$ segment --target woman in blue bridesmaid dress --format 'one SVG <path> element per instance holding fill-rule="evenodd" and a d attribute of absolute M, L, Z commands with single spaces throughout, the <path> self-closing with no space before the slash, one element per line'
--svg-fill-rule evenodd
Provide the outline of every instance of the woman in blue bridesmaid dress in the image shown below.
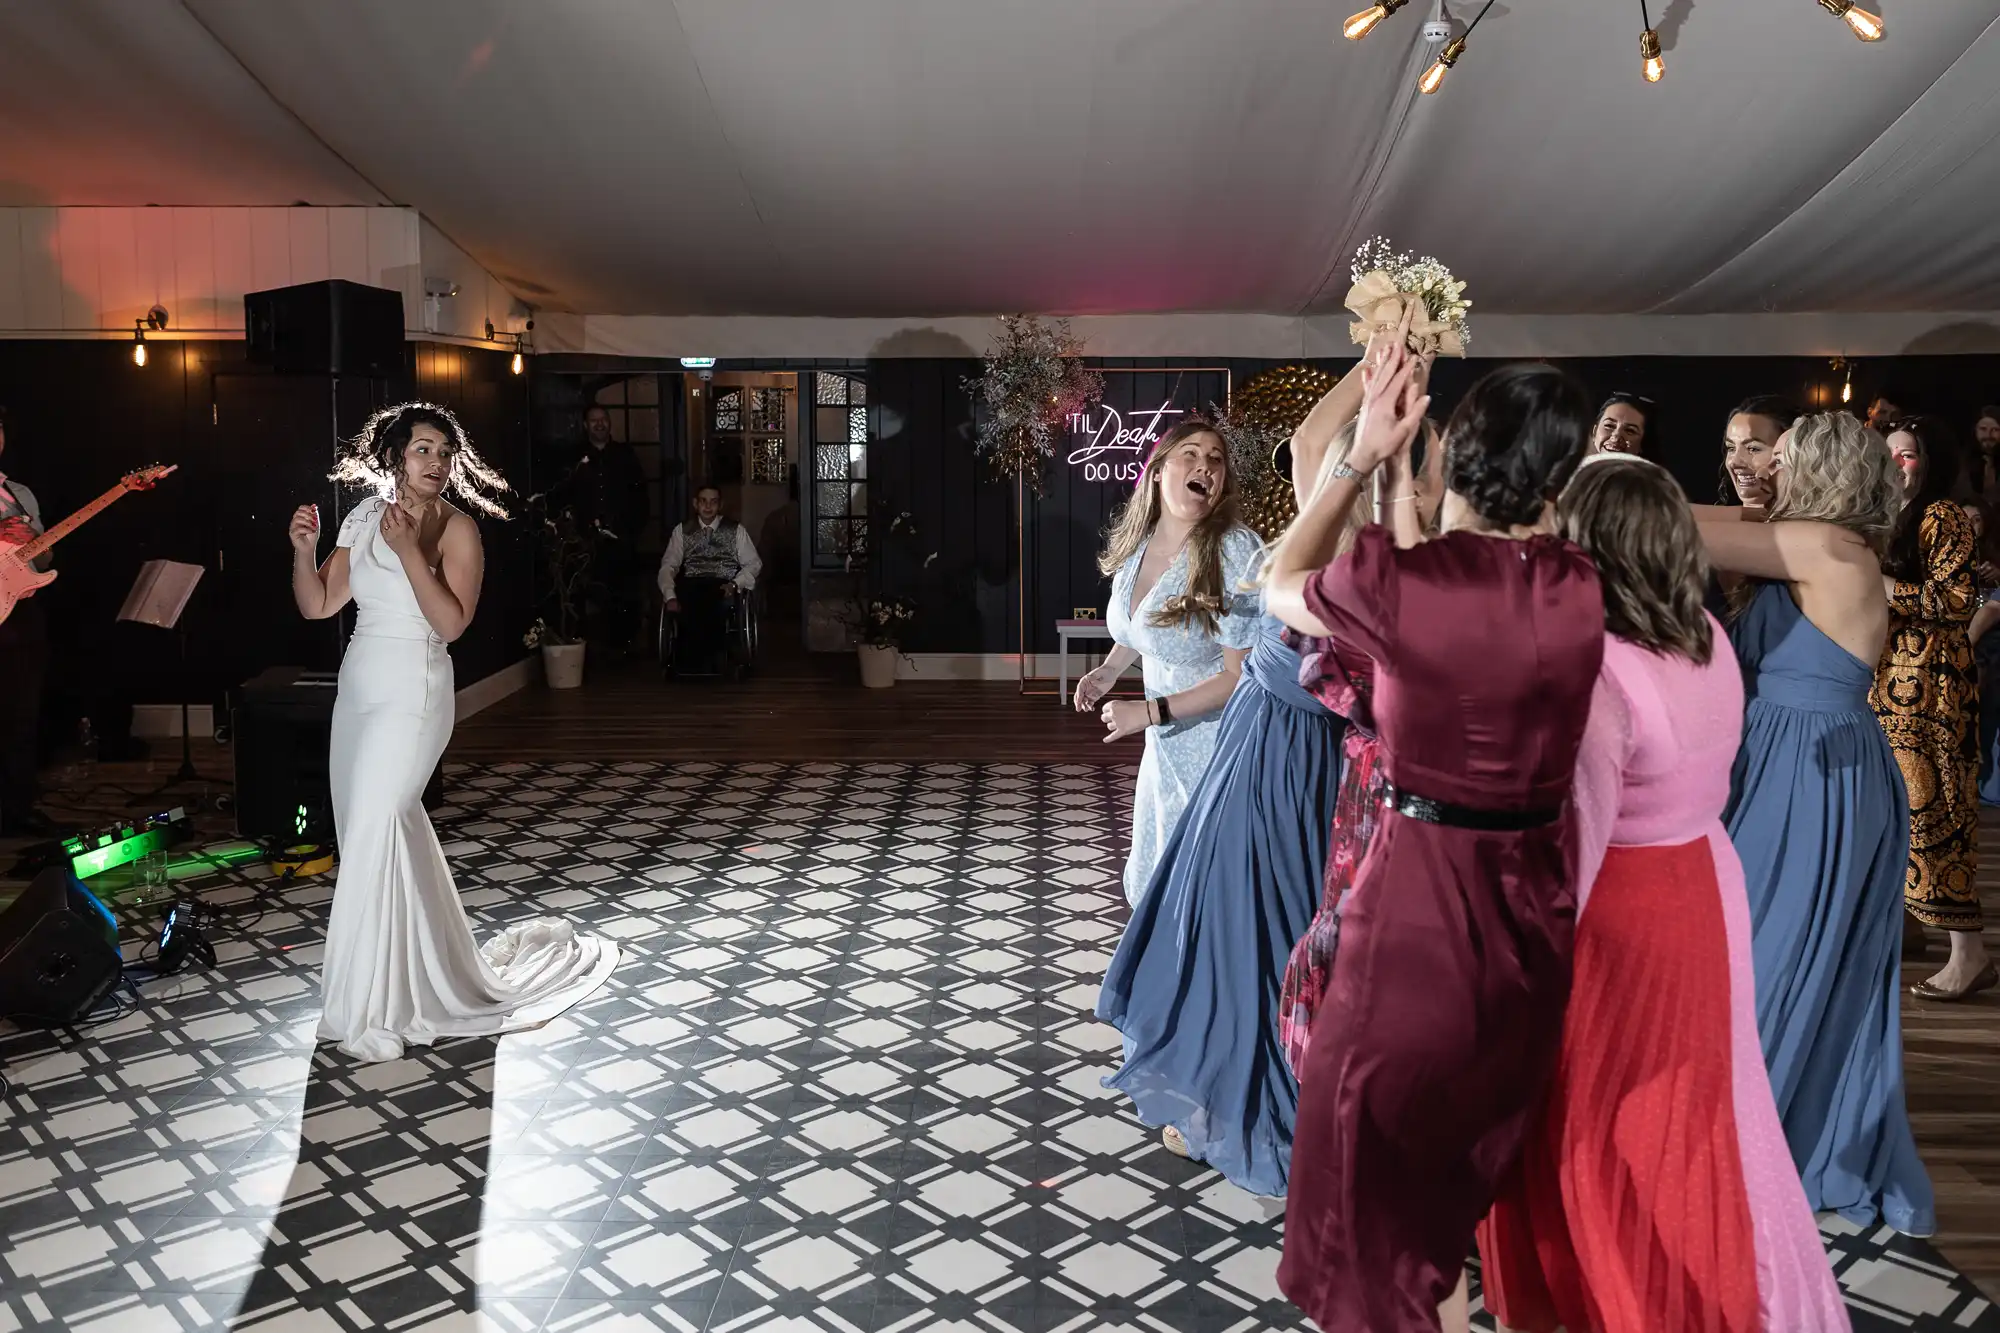
<path fill-rule="evenodd" d="M 1289 955 L 1317 908 L 1340 781 L 1345 720 L 1302 685 L 1299 639 L 1266 613 L 1239 683 L 1224 711 L 1213 756 L 1162 853 L 1107 972 L 1096 1013 L 1124 1034 L 1126 1061 L 1104 1084 L 1129 1095 L 1145 1123 L 1161 1126 L 1168 1150 L 1201 1160 L 1250 1193 L 1274 1198 L 1285 1194 L 1298 1092 L 1277 1031 L 1279 991 Z M 1358 367 L 1320 401 L 1279 456 L 1301 498 L 1308 498 L 1326 466 L 1344 459 L 1359 402 L 1361 377 Z M 1442 491 L 1433 448 L 1427 472 L 1419 456 L 1418 477 L 1394 476 L 1380 496 L 1383 520 L 1399 519 L 1411 542 Z M 1357 505 L 1346 541 L 1366 525 L 1367 509 Z"/>
<path fill-rule="evenodd" d="M 1746 521 L 1740 508 L 1697 507 L 1704 543 L 1716 567 L 1744 575 L 1730 636 L 1746 677 L 1746 721 L 1724 821 L 1743 863 L 1751 910 L 1758 1027 L 1784 1130 L 1811 1205 L 1866 1227 L 1881 1221 L 1908 1235 L 1929 1235 L 1935 1225 L 1932 1188 L 1915 1149 L 1904 1100 L 1899 998 L 1902 890 L 1910 829 L 1903 775 L 1868 699 L 1888 627 L 1888 601 L 1879 559 L 1900 505 L 1900 489 L 1883 439 L 1843 414 L 1803 416 L 1777 443 L 1776 495 L 1766 521 Z"/>

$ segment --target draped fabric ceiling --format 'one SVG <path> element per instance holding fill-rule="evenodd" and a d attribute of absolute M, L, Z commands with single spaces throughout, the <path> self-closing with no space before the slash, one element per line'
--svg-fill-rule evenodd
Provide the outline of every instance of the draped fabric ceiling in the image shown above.
<path fill-rule="evenodd" d="M 1493 7 L 1438 96 L 1417 96 L 1426 0 L 1415 0 L 1362 44 L 1341 40 L 1340 22 L 1361 0 L 122 0 L 0 0 L 0 205 L 384 203 L 415 207 L 523 300 L 543 310 L 596 315 L 933 319 L 1025 310 L 1078 314 L 1245 312 L 1288 317 L 1337 316 L 1353 247 L 1373 233 L 1439 256 L 1470 282 L 1478 316 L 1999 311 L 2000 0 L 1877 0 L 1889 37 L 1866 46 L 1811 0 L 1651 0 L 1667 45 L 1664 83 L 1639 80 L 1638 6 L 1628 0 L 1507 0 Z"/>

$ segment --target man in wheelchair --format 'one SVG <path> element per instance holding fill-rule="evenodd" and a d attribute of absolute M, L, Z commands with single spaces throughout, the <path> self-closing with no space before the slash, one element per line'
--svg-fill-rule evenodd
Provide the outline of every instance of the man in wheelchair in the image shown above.
<path fill-rule="evenodd" d="M 699 486 L 694 497 L 695 516 L 673 529 L 659 571 L 658 582 L 666 614 L 674 619 L 671 668 L 699 675 L 714 670 L 728 643 L 728 619 L 742 609 L 740 602 L 754 588 L 762 563 L 745 528 L 721 515 L 721 494 L 714 485 Z"/>

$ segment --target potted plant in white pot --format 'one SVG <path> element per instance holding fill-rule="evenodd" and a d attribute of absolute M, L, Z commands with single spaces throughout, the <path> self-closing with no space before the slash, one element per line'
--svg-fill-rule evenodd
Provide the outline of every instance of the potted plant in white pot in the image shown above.
<path fill-rule="evenodd" d="M 541 561 L 550 583 L 549 606 L 555 620 L 552 626 L 546 617 L 538 617 L 522 638 L 527 647 L 540 649 L 549 688 L 574 689 L 582 683 L 587 647 L 581 635 L 582 599 L 591 561 L 592 541 L 567 505 L 551 512 L 546 495 L 531 496 L 528 509 L 536 522 L 536 534 Z"/>
<path fill-rule="evenodd" d="M 885 535 L 884 549 L 870 549 L 866 544 L 849 554 L 850 569 L 856 561 L 864 562 L 864 591 L 858 596 L 846 620 L 855 640 L 862 684 L 871 689 L 890 688 L 895 683 L 897 660 L 903 656 L 903 642 L 916 617 L 916 603 L 909 598 L 884 591 L 887 559 L 891 546 L 914 547 L 917 537 L 916 523 L 909 512 L 892 513 L 885 507 L 878 511 L 872 527 Z"/>
<path fill-rule="evenodd" d="M 915 606 L 903 597 L 867 597 L 860 605 L 854 622 L 861 679 L 864 687 L 874 689 L 890 688 L 895 684 L 897 659 L 902 655 L 902 637 L 915 615 Z"/>

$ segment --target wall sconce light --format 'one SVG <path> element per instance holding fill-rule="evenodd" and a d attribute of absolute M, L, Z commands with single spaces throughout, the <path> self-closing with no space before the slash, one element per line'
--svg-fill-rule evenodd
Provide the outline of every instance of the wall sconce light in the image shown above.
<path fill-rule="evenodd" d="M 157 304 L 150 308 L 145 317 L 135 319 L 134 338 L 132 357 L 135 366 L 142 368 L 148 364 L 148 355 L 144 334 L 148 328 L 158 331 L 166 328 L 169 321 L 168 311 Z"/>
<path fill-rule="evenodd" d="M 533 347 L 530 338 L 533 327 L 533 319 L 527 320 L 525 332 L 515 333 L 497 330 L 489 318 L 485 323 L 485 341 L 500 343 L 504 347 L 511 343 L 513 350 L 510 362 L 510 374 L 521 375 L 525 370 L 525 354 L 532 353 Z"/>

